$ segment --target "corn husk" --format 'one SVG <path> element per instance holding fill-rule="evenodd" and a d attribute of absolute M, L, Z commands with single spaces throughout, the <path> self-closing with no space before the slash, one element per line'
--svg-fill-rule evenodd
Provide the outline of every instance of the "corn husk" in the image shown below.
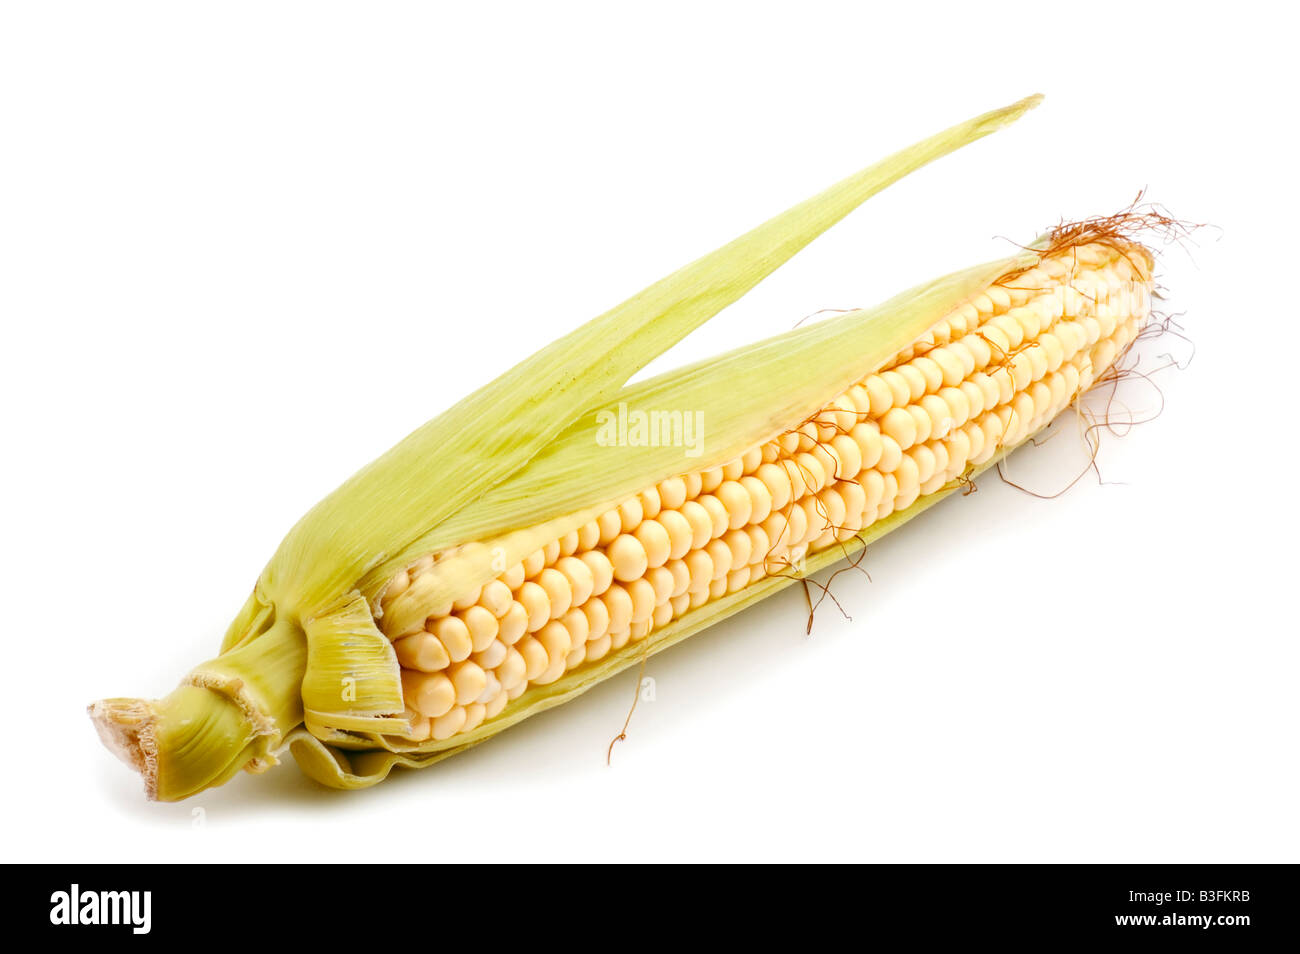
<path fill-rule="evenodd" d="M 697 609 L 641 642 L 526 694 L 472 733 L 444 742 L 415 745 L 396 738 L 404 727 L 400 669 L 390 642 L 376 625 L 383 587 L 395 572 L 429 553 L 443 553 L 429 584 L 447 603 L 496 575 L 503 568 L 631 494 L 676 472 L 719 464 L 779 430 L 796 425 L 995 279 L 1034 263 L 1029 251 L 937 279 L 878 306 L 811 325 L 631 386 L 626 383 L 641 368 L 743 294 L 867 198 L 923 165 L 1012 122 L 1039 101 L 1033 97 L 950 128 L 848 178 L 685 267 L 548 346 L 420 428 L 330 494 L 291 529 L 226 634 L 221 655 L 191 672 L 173 696 L 155 703 L 118 699 L 92 705 L 92 715 L 109 745 L 143 773 L 150 796 L 173 800 L 226 780 L 240 767 L 263 770 L 287 744 L 307 773 L 329 785 L 348 789 L 375 783 L 395 765 L 427 765 L 559 702 L 788 584 L 772 577 Z M 600 411 L 621 405 L 698 411 L 707 427 L 700 456 L 684 463 L 680 447 L 601 447 L 596 438 Z M 181 749 L 166 750 L 171 720 L 216 726 Z M 399 596 L 387 609 L 389 625 L 416 624 L 420 607 Z M 935 502 L 937 493 L 871 528 L 868 541 Z M 810 558 L 807 573 L 847 554 L 847 550 Z"/>

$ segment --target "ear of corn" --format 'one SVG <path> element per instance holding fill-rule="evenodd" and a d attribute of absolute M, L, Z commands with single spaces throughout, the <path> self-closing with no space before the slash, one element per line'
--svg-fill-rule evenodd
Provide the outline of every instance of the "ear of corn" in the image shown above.
<path fill-rule="evenodd" d="M 109 746 L 142 771 L 151 797 L 177 799 L 229 778 L 240 768 L 263 770 L 287 744 L 309 775 L 339 788 L 373 785 L 395 765 L 428 765 L 540 711 L 848 553 L 920 511 L 1048 421 L 1122 348 L 1144 312 L 1144 303 L 1105 304 L 1069 293 L 1082 279 L 1104 288 L 1145 278 L 1146 252 L 1111 239 L 1073 240 L 1068 255 L 1049 239 L 1014 256 L 945 277 L 874 308 L 819 323 L 629 387 L 628 377 L 747 290 L 862 201 L 914 169 L 1011 121 L 1037 102 L 1035 97 L 952 128 L 855 175 L 679 271 L 546 348 L 420 429 L 330 495 L 291 530 L 228 631 L 220 657 L 197 668 L 164 701 L 104 700 L 90 711 Z M 698 458 L 687 461 L 673 443 L 601 446 L 602 414 L 617 406 L 696 412 L 708 430 Z"/>
<path fill-rule="evenodd" d="M 454 651 L 424 663 L 409 657 L 409 686 L 444 682 L 447 690 L 427 701 L 411 692 L 410 730 L 400 735 L 293 732 L 288 741 L 307 773 L 334 788 L 364 787 L 384 778 L 393 766 L 423 767 L 468 748 L 523 719 L 574 697 L 591 686 L 807 575 L 844 558 L 938 502 L 1037 432 L 1094 382 L 1135 339 L 1148 314 L 1151 259 L 1145 250 L 1117 237 L 1098 234 L 1058 248 L 1046 238 L 1024 256 L 978 271 L 983 284 L 883 360 L 866 351 L 857 375 L 814 409 L 717 463 L 679 474 L 648 483 L 594 517 L 584 510 L 577 532 L 561 521 L 546 523 L 546 544 L 480 584 L 458 591 L 459 604 L 419 583 L 458 558 L 446 553 L 402 572 L 378 622 L 398 644 L 445 640 L 478 613 L 487 625 L 482 646 L 458 666 Z M 689 394 L 690 369 L 625 390 L 626 398 Z M 800 355 L 793 333 L 777 338 L 776 354 Z M 475 673 L 469 696 L 454 691 L 463 666 Z M 868 322 L 872 313 L 848 315 L 822 326 Z M 529 622 L 508 632 L 504 622 L 514 608 Z M 514 656 L 530 658 L 522 680 Z M 925 290 L 902 296 L 907 302 L 924 298 Z M 841 329 L 830 340 L 852 340 Z"/>

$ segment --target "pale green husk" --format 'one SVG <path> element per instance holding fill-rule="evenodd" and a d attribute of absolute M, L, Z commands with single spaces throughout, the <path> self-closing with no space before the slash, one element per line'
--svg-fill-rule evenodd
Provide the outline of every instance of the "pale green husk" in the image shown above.
<path fill-rule="evenodd" d="M 336 748 L 389 745 L 403 709 L 398 665 L 390 643 L 373 622 L 383 587 L 392 574 L 427 553 L 462 547 L 438 566 L 436 585 L 449 600 L 501 571 L 502 554 L 511 562 L 629 494 L 676 472 L 714 465 L 816 411 L 854 380 L 878 366 L 989 282 L 1034 260 L 1023 254 L 939 279 L 880 306 L 810 326 L 630 387 L 629 377 L 748 290 L 867 198 L 921 166 L 1006 125 L 1038 103 L 1035 96 L 950 128 L 863 170 L 662 280 L 550 345 L 420 428 L 330 494 L 294 526 L 263 571 L 249 600 L 229 628 L 220 657 L 189 674 L 183 686 L 232 686 L 228 659 L 271 634 L 306 651 L 275 654 L 302 671 L 278 673 L 271 684 L 301 684 L 295 704 L 268 703 L 274 730 L 258 732 L 256 768 L 264 766 L 268 747 L 291 736 L 293 752 L 315 778 L 344 788 L 371 783 L 402 759 L 421 764 L 477 741 L 627 665 L 630 655 L 621 653 L 524 697 L 454 747 L 429 745 L 417 756 L 359 755 L 345 768 Z M 684 462 L 680 447 L 602 447 L 595 440 L 596 412 L 620 402 L 644 408 L 701 411 L 707 432 L 702 456 Z M 92 712 L 101 725 L 129 711 L 130 725 L 110 725 L 109 734 L 135 758 L 165 738 L 166 703 L 124 704 Z M 651 638 L 656 650 L 780 587 L 771 579 L 694 612 Z M 228 778 L 226 761 L 247 758 L 248 740 L 232 732 L 229 752 L 212 745 L 212 769 L 190 767 L 185 778 Z M 167 785 L 168 752 L 155 751 L 156 797 L 185 797 L 193 785 Z M 389 609 L 391 623 L 405 610 L 400 596 Z"/>

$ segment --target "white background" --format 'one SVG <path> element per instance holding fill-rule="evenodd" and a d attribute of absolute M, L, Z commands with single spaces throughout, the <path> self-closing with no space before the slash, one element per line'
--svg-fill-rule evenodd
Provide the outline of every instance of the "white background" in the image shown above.
<path fill-rule="evenodd" d="M 6 4 L 0 22 L 0 319 L 3 323 L 3 786 L 5 860 L 431 861 L 762 859 L 1133 861 L 1297 861 L 1294 356 L 1294 24 L 1282 5 L 1055 5 L 591 4 Z M 438 767 L 348 795 L 319 788 L 289 764 L 176 805 L 146 803 L 138 780 L 99 745 L 83 706 L 102 695 L 160 695 L 208 655 L 285 529 L 318 498 L 420 423 L 560 333 L 865 163 L 949 124 L 1038 90 L 1048 100 L 1014 127 L 931 166 L 881 195 L 653 367 L 657 370 L 784 329 L 816 309 L 867 305 L 919 281 L 1000 254 L 1060 219 L 1117 211 L 1142 187 L 1179 216 L 1219 226 L 1164 254 L 1160 273 L 1197 353 L 1187 370 L 1162 372 L 1163 415 L 1101 448 L 1102 475 L 1051 501 L 1031 498 L 989 477 L 869 551 L 871 581 L 845 573 L 834 589 L 853 621 L 824 607 L 809 638 L 797 588 L 650 662 L 657 689 L 606 767 L 605 752 L 633 697 L 632 672 Z M 1010 463 L 1014 475 L 1047 492 L 1068 483 L 1082 458 L 1069 431 Z M 1138 414 L 1157 409 L 1156 392 L 1136 382 L 1120 394 Z M 1145 347 L 1143 368 L 1191 350 L 1168 338 Z"/>

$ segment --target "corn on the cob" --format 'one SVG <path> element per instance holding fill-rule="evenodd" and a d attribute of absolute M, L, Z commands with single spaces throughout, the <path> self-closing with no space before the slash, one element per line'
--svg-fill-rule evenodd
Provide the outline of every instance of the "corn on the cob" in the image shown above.
<path fill-rule="evenodd" d="M 1038 101 L 1033 98 L 949 129 L 843 182 L 661 282 L 549 347 L 412 435 L 321 503 L 291 531 L 228 632 L 219 657 L 197 668 L 163 701 L 108 699 L 90 708 L 104 741 L 144 775 L 149 796 L 172 800 L 270 765 L 286 744 L 309 775 L 342 789 L 374 784 L 395 766 L 423 766 L 468 747 L 846 555 L 923 510 L 1046 424 L 1094 381 L 1134 339 L 1149 311 L 1150 254 L 1112 229 L 1075 229 L 1046 236 L 1016 255 L 945 277 L 869 311 L 849 313 L 629 387 L 628 376 L 745 291 L 871 194 L 932 159 L 1005 125 Z M 687 462 L 673 440 L 601 441 L 613 408 L 697 410 L 710 427 L 699 459 Z"/>

